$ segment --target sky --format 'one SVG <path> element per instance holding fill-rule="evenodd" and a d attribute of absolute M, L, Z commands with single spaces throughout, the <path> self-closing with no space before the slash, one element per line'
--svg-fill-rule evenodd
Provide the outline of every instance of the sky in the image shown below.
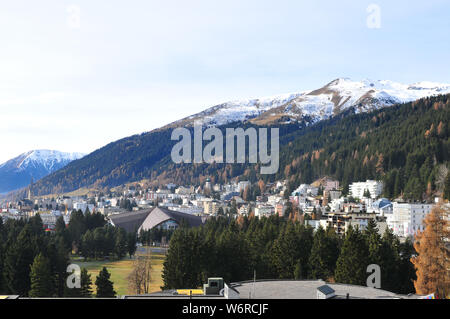
<path fill-rule="evenodd" d="M 47 0 L 35 1 L 0 1 L 0 163 L 32 149 L 51 149 L 69 152 L 89 153 L 115 140 L 154 129 L 223 102 L 244 98 L 254 98 L 316 89 L 339 77 L 347 77 L 354 80 L 371 79 L 386 79 L 406 83 L 425 81 L 450 83 L 450 0 L 406 1 L 324 1 L 209 0 L 205 1 L 144 0 L 116 1 Z"/>

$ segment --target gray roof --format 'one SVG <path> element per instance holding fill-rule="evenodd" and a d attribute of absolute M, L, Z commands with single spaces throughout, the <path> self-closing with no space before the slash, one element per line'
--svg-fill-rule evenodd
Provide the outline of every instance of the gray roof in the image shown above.
<path fill-rule="evenodd" d="M 128 232 L 140 231 L 142 229 L 146 230 L 151 229 L 169 220 L 173 220 L 179 224 L 184 220 L 189 227 L 196 227 L 202 225 L 203 223 L 202 217 L 190 214 L 170 210 L 160 207 L 156 207 L 151 209 L 133 212 L 128 212 L 109 216 L 111 223 L 115 226 L 124 228 Z"/>
<path fill-rule="evenodd" d="M 114 215 L 110 215 L 109 218 L 113 225 L 117 227 L 120 227 L 124 229 L 128 232 L 133 232 L 138 230 L 151 211 L 152 210 L 142 210 L 144 211 L 128 212 Z"/>
<path fill-rule="evenodd" d="M 350 299 L 380 299 L 384 298 L 393 299 L 417 299 L 418 295 L 400 295 L 384 290 L 362 286 L 342 284 L 333 284 L 320 280 L 257 280 L 256 282 L 250 281 L 234 283 L 230 285 L 239 292 L 241 298 L 249 298 L 250 294 L 252 299 L 317 299 L 317 289 L 322 286 L 326 285 L 335 291 L 336 299 L 345 299 L 348 292 Z"/>
<path fill-rule="evenodd" d="M 142 223 L 140 229 L 148 230 L 153 228 L 169 220 L 173 220 L 179 224 L 184 221 L 191 227 L 195 227 L 199 226 L 203 224 L 202 218 L 198 216 L 190 214 L 169 210 L 165 208 L 161 207 L 155 207 L 145 219 Z"/>

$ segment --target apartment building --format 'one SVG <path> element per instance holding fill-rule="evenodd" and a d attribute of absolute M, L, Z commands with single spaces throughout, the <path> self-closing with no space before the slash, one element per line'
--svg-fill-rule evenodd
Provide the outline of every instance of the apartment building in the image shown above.
<path fill-rule="evenodd" d="M 357 211 L 359 212 L 350 211 L 348 212 L 331 212 L 327 214 L 327 226 L 334 228 L 338 235 L 344 235 L 350 226 L 354 227 L 352 228 L 358 227 L 359 230 L 364 230 L 367 226 L 370 219 L 374 219 L 377 223 L 379 233 L 383 234 L 388 224 L 382 219 L 377 217 L 377 213 L 372 213 Z"/>
<path fill-rule="evenodd" d="M 423 220 L 427 214 L 431 211 L 434 205 L 433 204 L 417 203 L 401 203 L 393 202 L 393 214 L 388 215 L 387 219 L 388 227 L 393 230 L 394 234 L 403 237 L 413 236 L 418 230 L 423 231 L 424 229 Z"/>
<path fill-rule="evenodd" d="M 374 199 L 378 197 L 382 194 L 383 190 L 383 184 L 381 181 L 369 180 L 365 181 L 367 182 L 356 182 L 352 183 L 349 187 L 349 191 L 352 197 L 358 198 L 361 199 L 363 198 L 366 191 L 370 191 L 370 197 Z"/>

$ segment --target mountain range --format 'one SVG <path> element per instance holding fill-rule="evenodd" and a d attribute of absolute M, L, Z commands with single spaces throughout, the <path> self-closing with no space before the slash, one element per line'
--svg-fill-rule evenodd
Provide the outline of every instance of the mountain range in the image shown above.
<path fill-rule="evenodd" d="M 306 129 L 324 121 L 376 111 L 388 107 L 418 100 L 422 98 L 450 93 L 450 84 L 445 84 L 430 82 L 421 82 L 408 85 L 385 80 L 371 81 L 372 80 L 355 81 L 345 78 L 339 78 L 318 89 L 271 97 L 227 102 L 213 107 L 155 130 L 132 136 L 113 142 L 80 159 L 74 161 L 37 182 L 33 188 L 36 195 L 67 192 L 83 188 L 108 188 L 143 179 L 151 180 L 160 179 L 181 168 L 170 161 L 170 152 L 174 143 L 170 138 L 172 129 L 181 126 L 190 127 L 197 123 L 207 126 L 216 126 L 220 128 L 227 126 L 252 126 L 259 125 L 280 127 L 280 139 L 291 135 L 291 140 L 300 138 Z M 237 176 L 230 172 L 229 176 Z"/>
<path fill-rule="evenodd" d="M 358 112 L 365 112 L 382 107 L 402 103 L 410 102 L 424 97 L 450 93 L 450 84 L 430 82 L 422 82 L 411 84 L 404 84 L 387 80 L 374 80 L 353 81 L 347 78 L 339 78 L 318 89 L 276 96 L 254 99 L 232 101 L 217 105 L 193 115 L 170 124 L 166 127 L 174 127 L 199 123 L 218 126 L 239 121 L 249 121 L 258 125 L 262 125 L 306 120 L 311 123 L 332 117 L 352 107 Z"/>
<path fill-rule="evenodd" d="M 4 193 L 24 187 L 28 186 L 32 180 L 36 181 L 65 166 L 72 161 L 79 159 L 84 156 L 84 154 L 78 153 L 68 153 L 51 150 L 33 150 L 22 154 L 0 165 L 0 193 Z"/>

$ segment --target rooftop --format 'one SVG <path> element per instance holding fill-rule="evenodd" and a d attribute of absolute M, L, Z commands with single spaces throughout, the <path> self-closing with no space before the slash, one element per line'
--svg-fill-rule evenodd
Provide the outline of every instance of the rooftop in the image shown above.
<path fill-rule="evenodd" d="M 141 227 L 146 230 L 157 226 L 166 221 L 171 220 L 181 223 L 183 220 L 191 227 L 200 226 L 203 222 L 201 217 L 190 214 L 175 211 L 160 207 L 156 207 L 151 209 L 133 212 L 129 212 L 111 215 L 110 214 L 109 218 L 113 225 L 124 228 L 128 232 L 138 231 Z"/>
<path fill-rule="evenodd" d="M 348 293 L 350 299 L 417 299 L 416 295 L 409 296 L 396 294 L 391 292 L 379 289 L 362 286 L 342 284 L 327 283 L 322 280 L 262 280 L 254 282 L 252 281 L 234 283 L 230 286 L 239 292 L 240 298 L 263 299 L 316 299 L 317 289 L 325 285 L 334 290 L 337 299 L 345 299 Z"/>

